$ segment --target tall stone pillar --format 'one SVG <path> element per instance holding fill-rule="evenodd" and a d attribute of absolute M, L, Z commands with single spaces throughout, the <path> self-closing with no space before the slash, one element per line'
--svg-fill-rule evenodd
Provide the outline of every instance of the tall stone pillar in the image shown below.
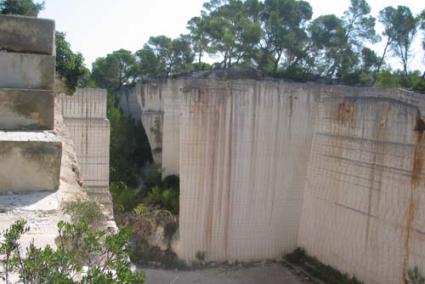
<path fill-rule="evenodd" d="M 58 190 L 61 160 L 62 144 L 53 132 L 54 122 L 54 95 L 53 91 L 55 74 L 55 26 L 54 21 L 27 17 L 0 15 L 0 193 L 9 192 L 52 191 Z"/>
<path fill-rule="evenodd" d="M 87 88 L 77 89 L 77 91 L 71 96 L 63 94 L 59 96 L 59 100 L 65 124 L 73 141 L 80 166 L 82 175 L 83 183 L 89 197 L 102 204 L 112 212 L 112 200 L 109 191 L 109 155 L 110 133 L 110 125 L 107 116 L 107 93 L 105 89 Z"/>

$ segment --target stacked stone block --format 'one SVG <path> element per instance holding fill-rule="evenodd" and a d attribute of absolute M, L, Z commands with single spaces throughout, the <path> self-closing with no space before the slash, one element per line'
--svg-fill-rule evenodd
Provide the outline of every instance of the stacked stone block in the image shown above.
<path fill-rule="evenodd" d="M 57 190 L 59 183 L 62 145 L 54 133 L 54 95 L 53 91 L 55 74 L 55 25 L 53 21 L 26 17 L 1 15 L 0 20 L 0 193 L 7 192 L 52 191 Z"/>

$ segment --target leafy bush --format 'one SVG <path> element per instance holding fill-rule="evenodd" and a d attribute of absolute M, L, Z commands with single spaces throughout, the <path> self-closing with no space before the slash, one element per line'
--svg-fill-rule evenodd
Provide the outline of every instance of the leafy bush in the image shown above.
<path fill-rule="evenodd" d="M 133 191 L 129 189 L 127 185 L 123 182 L 114 182 L 110 184 L 110 190 L 113 200 L 114 210 L 118 212 L 128 212 L 133 210 L 141 201 L 140 197 Z"/>
<path fill-rule="evenodd" d="M 171 247 L 173 239 L 178 227 L 178 222 L 177 217 L 173 215 L 170 211 L 150 206 L 142 202 L 130 212 L 120 213 L 116 214 L 116 222 L 121 226 L 130 226 L 133 228 L 131 242 L 129 247 L 130 255 L 132 261 L 141 265 L 145 265 L 172 268 L 183 267 L 183 263 L 178 258 L 176 254 L 172 251 Z M 163 230 L 161 235 L 160 227 Z"/>
<path fill-rule="evenodd" d="M 162 186 L 162 172 L 161 168 L 157 165 L 153 164 L 154 165 L 150 165 L 144 169 L 144 175 L 143 180 L 144 178 L 144 184 L 145 188 L 150 189 L 156 186 Z"/>
<path fill-rule="evenodd" d="M 151 206 L 156 206 L 160 208 L 168 210 L 174 214 L 178 214 L 179 208 L 179 195 L 177 191 L 171 188 L 170 189 L 166 189 L 156 186 L 148 193 L 146 200 L 145 198 L 146 205 L 147 204 Z"/>
<path fill-rule="evenodd" d="M 419 271 L 418 267 L 416 267 L 414 268 L 409 270 L 408 274 L 408 278 L 406 282 L 406 283 L 411 284 L 425 284 L 425 278 L 423 274 Z"/>
<path fill-rule="evenodd" d="M 111 125 L 110 158 L 110 179 L 111 183 L 118 182 L 122 182 L 131 187 L 137 187 L 139 184 L 139 176 L 140 168 L 146 164 L 152 162 L 152 156 L 148 140 L 144 129 L 140 124 L 125 116 L 119 108 L 119 96 L 116 92 L 108 91 L 107 115 Z"/>
<path fill-rule="evenodd" d="M 176 175 L 170 175 L 168 176 L 167 176 L 163 179 L 162 184 L 165 188 L 171 188 L 179 192 L 180 185 L 180 181 L 178 176 Z"/>
<path fill-rule="evenodd" d="M 144 273 L 132 273 L 127 253 L 127 247 L 131 232 L 127 230 L 122 230 L 115 234 L 107 234 L 102 231 L 91 230 L 85 222 L 73 223 L 58 222 L 58 230 L 59 234 L 56 251 L 49 246 L 37 248 L 33 242 L 26 250 L 26 254 L 22 253 L 19 241 L 22 234 L 29 231 L 25 221 L 19 220 L 3 233 L 3 240 L 0 244 L 0 255 L 1 263 L 4 269 L 3 280 L 8 283 L 12 273 L 17 275 L 22 283 L 130 283 L 144 283 Z M 76 275 L 80 275 L 81 280 L 77 280 Z"/>
<path fill-rule="evenodd" d="M 137 239 L 144 239 L 149 238 L 150 235 L 155 234 L 154 230 L 159 226 L 161 226 L 164 228 L 164 232 L 165 242 L 168 242 L 171 246 L 171 240 L 178 228 L 177 219 L 170 211 L 164 209 L 160 209 L 146 205 L 142 203 L 137 206 L 133 211 L 134 214 L 132 214 L 126 218 L 126 222 L 141 229 L 137 229 L 133 231 L 134 235 Z"/>
<path fill-rule="evenodd" d="M 0 14 L 9 14 L 18 15 L 31 16 L 35 17 L 38 16 L 39 12 L 44 9 L 44 2 L 38 3 L 34 3 L 34 1 L 32 0 L 1 0 L 0 3 Z"/>
<path fill-rule="evenodd" d="M 96 226 L 100 225 L 106 220 L 106 216 L 102 213 L 102 209 L 98 203 L 94 201 L 84 200 L 86 201 L 80 201 L 70 202 L 65 205 L 64 210 L 65 213 L 70 215 L 72 222 L 77 223 L 82 222 L 82 221 L 86 223 L 90 226 Z"/>
<path fill-rule="evenodd" d="M 149 208 L 144 204 L 142 203 L 138 205 L 137 206 L 133 211 L 136 215 L 141 217 L 146 215 L 149 211 Z"/>
<path fill-rule="evenodd" d="M 200 262 L 204 262 L 206 258 L 206 253 L 203 251 L 197 251 L 195 255 L 195 258 Z"/>
<path fill-rule="evenodd" d="M 425 80 L 418 71 L 412 72 L 405 74 L 399 71 L 392 72 L 388 70 L 384 70 L 377 74 L 377 80 L 376 82 L 378 86 L 386 88 L 400 88 L 400 87 L 408 89 L 419 92 L 425 92 Z"/>
<path fill-rule="evenodd" d="M 145 186 L 147 189 L 141 195 L 144 199 L 143 198 L 144 203 L 149 206 L 156 207 L 170 211 L 174 214 L 178 214 L 179 210 L 179 196 L 180 192 L 179 187 L 179 177 L 175 175 L 166 176 L 162 181 L 161 176 L 161 171 L 158 167 L 154 167 L 147 170 L 145 180 Z"/>

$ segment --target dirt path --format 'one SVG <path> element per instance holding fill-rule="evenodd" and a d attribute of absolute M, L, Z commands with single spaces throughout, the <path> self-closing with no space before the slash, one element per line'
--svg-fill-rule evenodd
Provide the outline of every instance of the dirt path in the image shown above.
<path fill-rule="evenodd" d="M 184 284 L 188 283 L 217 284 L 231 283 L 248 284 L 303 284 L 310 284 L 312 283 L 294 274 L 285 267 L 279 264 L 272 264 L 262 265 L 261 264 L 251 267 L 235 267 L 213 268 L 190 271 L 180 271 L 153 269 L 143 269 L 146 275 L 146 284 Z"/>

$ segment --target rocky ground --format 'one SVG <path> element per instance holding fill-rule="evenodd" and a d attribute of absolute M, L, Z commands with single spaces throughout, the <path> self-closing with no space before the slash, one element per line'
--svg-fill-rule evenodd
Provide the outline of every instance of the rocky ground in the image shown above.
<path fill-rule="evenodd" d="M 302 276 L 296 274 L 288 268 L 278 263 L 263 264 L 259 263 L 254 265 L 246 266 L 219 267 L 215 268 L 209 268 L 198 270 L 183 271 L 154 269 L 142 269 L 146 275 L 146 283 L 149 284 L 187 284 L 191 283 L 214 284 L 234 283 L 253 284 L 259 283 L 264 284 L 312 284 L 309 280 Z"/>

